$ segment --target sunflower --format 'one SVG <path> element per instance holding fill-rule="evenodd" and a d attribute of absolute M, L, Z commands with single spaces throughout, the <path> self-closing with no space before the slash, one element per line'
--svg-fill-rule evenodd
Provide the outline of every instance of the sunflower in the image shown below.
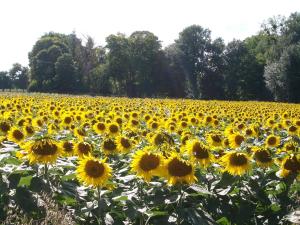
<path fill-rule="evenodd" d="M 250 160 L 247 154 L 234 151 L 229 151 L 231 152 L 227 152 L 224 156 L 222 156 L 220 163 L 225 167 L 224 170 L 232 175 L 242 175 L 247 172 L 250 168 Z"/>
<path fill-rule="evenodd" d="M 146 182 L 150 182 L 153 176 L 161 176 L 163 171 L 163 164 L 164 160 L 161 154 L 151 152 L 151 150 L 148 146 L 144 149 L 136 151 L 133 157 L 132 161 L 130 165 L 131 169 L 132 172 L 136 173 L 137 176 L 143 178 Z"/>
<path fill-rule="evenodd" d="M 64 141 L 60 143 L 61 149 L 62 149 L 65 156 L 70 156 L 74 155 L 74 151 L 75 147 L 74 143 L 71 141 L 67 141 L 69 140 L 65 141 Z"/>
<path fill-rule="evenodd" d="M 11 126 L 9 122 L 5 121 L 1 121 L 0 124 L 0 131 L 5 134 L 10 130 Z"/>
<path fill-rule="evenodd" d="M 30 125 L 26 125 L 23 130 L 24 130 L 26 136 L 28 137 L 32 136 L 35 132 L 34 127 Z"/>
<path fill-rule="evenodd" d="M 77 143 L 76 143 L 74 147 L 75 148 L 75 152 L 76 152 L 79 158 L 83 158 L 81 157 L 87 156 L 92 152 L 92 148 L 93 149 L 91 144 L 87 142 L 82 141 Z"/>
<path fill-rule="evenodd" d="M 191 163 L 184 160 L 176 153 L 172 153 L 170 157 L 169 158 L 165 160 L 165 176 L 167 177 L 169 185 L 174 185 L 178 183 L 184 183 L 191 184 L 198 180 L 197 179 L 194 174 L 195 170 L 194 166 Z"/>
<path fill-rule="evenodd" d="M 273 164 L 273 160 L 270 153 L 267 149 L 265 149 L 258 147 L 254 147 L 251 149 L 253 152 L 252 158 L 254 159 L 258 166 L 263 167 L 268 167 L 272 165 Z"/>
<path fill-rule="evenodd" d="M 230 147 L 233 148 L 237 148 L 241 146 L 241 145 L 245 140 L 244 136 L 240 134 L 236 133 L 232 134 L 228 137 Z"/>
<path fill-rule="evenodd" d="M 19 143 L 25 139 L 25 134 L 22 132 L 23 131 L 15 127 L 13 127 L 8 131 L 7 138 L 8 140 L 16 143 Z"/>
<path fill-rule="evenodd" d="M 199 162 L 201 166 L 202 166 L 205 168 L 210 164 L 213 158 L 213 156 L 210 152 L 208 148 L 208 147 L 203 144 L 198 140 L 192 140 L 187 142 L 186 148 L 189 154 L 192 158 L 194 160 L 197 162 Z"/>
<path fill-rule="evenodd" d="M 54 163 L 57 159 L 61 153 L 61 149 L 58 143 L 54 140 L 50 138 L 43 138 L 37 140 L 31 141 L 25 144 L 24 148 L 28 153 L 28 158 L 30 163 L 43 163 L 45 164 L 50 163 Z"/>
<path fill-rule="evenodd" d="M 85 129 L 86 128 L 80 127 L 74 129 L 74 134 L 78 139 L 83 140 L 87 135 L 87 133 Z"/>
<path fill-rule="evenodd" d="M 266 146 L 271 147 L 276 147 L 280 145 L 280 137 L 274 135 L 270 135 L 266 138 L 265 142 Z"/>
<path fill-rule="evenodd" d="M 116 123 L 111 123 L 108 125 L 108 129 L 109 135 L 114 137 L 118 135 L 120 131 L 119 125 Z"/>
<path fill-rule="evenodd" d="M 114 139 L 108 138 L 110 139 L 107 139 L 103 140 L 102 144 L 102 148 L 105 154 L 108 155 L 117 153 L 118 149 L 117 148 L 117 144 Z"/>
<path fill-rule="evenodd" d="M 85 185 L 89 186 L 90 185 L 94 187 L 104 187 L 106 186 L 109 179 L 111 178 L 112 174 L 112 169 L 109 164 L 106 163 L 105 160 L 100 160 L 93 157 L 91 155 L 80 160 L 76 171 L 76 175 L 78 180 Z"/>
<path fill-rule="evenodd" d="M 117 145 L 117 149 L 118 149 L 123 152 L 128 152 L 132 149 L 133 145 L 132 141 L 131 140 L 127 138 L 122 136 L 118 136 L 116 139 Z"/>
<path fill-rule="evenodd" d="M 214 133 L 210 133 L 207 137 L 207 141 L 212 148 L 215 148 L 222 147 L 222 138 L 221 134 L 217 132 L 212 132 Z"/>
<path fill-rule="evenodd" d="M 94 131 L 98 134 L 102 134 L 105 133 L 106 129 L 106 127 L 105 123 L 101 122 L 97 122 L 99 123 L 95 123 L 93 126 Z"/>
<path fill-rule="evenodd" d="M 299 131 L 297 126 L 291 125 L 288 129 L 288 133 L 293 136 L 293 135 L 297 135 L 299 132 L 297 131 Z"/>
<path fill-rule="evenodd" d="M 300 159 L 299 155 L 297 156 L 293 154 L 289 156 L 285 157 L 281 164 L 280 176 L 285 177 L 289 176 L 289 175 L 293 174 L 297 175 L 300 171 Z"/>

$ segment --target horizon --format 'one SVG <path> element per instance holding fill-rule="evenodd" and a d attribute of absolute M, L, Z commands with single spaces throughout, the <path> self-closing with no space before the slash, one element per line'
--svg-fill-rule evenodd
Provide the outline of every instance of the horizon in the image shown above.
<path fill-rule="evenodd" d="M 39 2 L 32 0 L 24 2 L 17 0 L 0 3 L 3 12 L 0 16 L 1 21 L 9 20 L 2 28 L 3 35 L 0 44 L 0 54 L 1 60 L 0 71 L 8 71 L 14 63 L 19 63 L 24 66 L 28 66 L 28 54 L 39 37 L 51 31 L 61 33 L 68 34 L 75 31 L 78 37 L 84 41 L 84 36 L 91 36 L 95 41 L 96 45 L 104 46 L 106 37 L 111 34 L 122 33 L 129 35 L 133 32 L 139 30 L 146 30 L 155 34 L 159 39 L 163 47 L 173 43 L 177 39 L 180 32 L 186 27 L 195 24 L 211 30 L 213 39 L 220 37 L 227 43 L 234 39 L 238 39 L 242 40 L 250 36 L 257 34 L 262 23 L 271 17 L 279 15 L 287 17 L 292 13 L 300 9 L 300 2 L 296 2 L 292 0 L 288 0 L 284 2 L 278 0 L 274 1 L 267 0 L 261 3 L 257 0 L 245 3 L 235 0 L 224 2 L 219 2 L 216 0 L 209 2 L 190 0 L 190 4 L 183 3 L 178 0 L 174 1 L 167 0 L 163 2 L 153 1 L 152 2 L 133 0 L 129 3 L 116 0 L 108 2 L 101 2 L 93 1 L 83 4 L 83 0 L 78 0 L 71 3 L 67 1 L 61 2 L 55 0 L 51 2 L 47 1 Z M 44 11 L 46 2 L 47 4 L 47 11 Z M 255 18 L 252 17 L 255 9 Z M 257 8 L 258 5 L 262 6 Z"/>

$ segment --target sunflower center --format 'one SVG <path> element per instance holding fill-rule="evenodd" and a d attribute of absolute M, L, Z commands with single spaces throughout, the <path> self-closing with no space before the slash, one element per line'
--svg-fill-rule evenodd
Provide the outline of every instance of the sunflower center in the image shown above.
<path fill-rule="evenodd" d="M 154 123 L 151 124 L 151 127 L 154 129 L 158 128 L 158 124 L 154 122 Z"/>
<path fill-rule="evenodd" d="M 183 177 L 187 175 L 191 174 L 192 170 L 192 166 L 185 163 L 176 158 L 175 158 L 171 160 L 168 165 L 168 171 L 171 176 Z"/>
<path fill-rule="evenodd" d="M 109 127 L 110 132 L 113 133 L 117 133 L 118 131 L 118 126 L 113 124 Z"/>
<path fill-rule="evenodd" d="M 132 120 L 131 123 L 135 126 L 139 125 L 138 124 L 138 121 L 136 120 Z"/>
<path fill-rule="evenodd" d="M 0 125 L 0 129 L 4 132 L 6 133 L 10 128 L 10 125 L 9 124 L 5 122 L 1 122 Z"/>
<path fill-rule="evenodd" d="M 22 140 L 24 138 L 24 134 L 20 131 L 18 130 L 14 130 L 12 134 L 14 138 L 18 140 Z"/>
<path fill-rule="evenodd" d="M 290 126 L 292 127 L 289 127 L 289 131 L 292 132 L 294 132 L 298 129 L 294 126 Z"/>
<path fill-rule="evenodd" d="M 90 151 L 91 149 L 89 144 L 88 143 L 84 143 L 82 142 L 78 144 L 78 148 L 79 152 L 81 152 L 83 154 L 87 155 Z"/>
<path fill-rule="evenodd" d="M 121 145 L 125 148 L 129 148 L 131 146 L 129 140 L 125 138 L 121 138 Z"/>
<path fill-rule="evenodd" d="M 52 141 L 45 140 L 47 141 L 42 141 L 34 144 L 34 147 L 33 145 L 32 150 L 35 154 L 43 156 L 54 155 L 55 155 L 58 149 L 57 145 L 53 143 L 50 142 Z"/>
<path fill-rule="evenodd" d="M 69 142 L 64 142 L 63 145 L 64 151 L 69 152 L 73 151 L 73 147 L 74 147 L 73 143 Z"/>
<path fill-rule="evenodd" d="M 212 135 L 211 137 L 214 142 L 220 143 L 221 142 L 221 138 L 217 135 Z"/>
<path fill-rule="evenodd" d="M 254 156 L 255 160 L 259 160 L 258 161 L 263 163 L 267 163 L 272 161 L 272 159 L 270 155 L 267 151 L 263 150 L 261 151 L 259 151 L 255 152 Z"/>
<path fill-rule="evenodd" d="M 232 154 L 230 157 L 230 164 L 234 166 L 241 166 L 246 165 L 248 160 L 247 159 L 245 155 L 243 154 Z"/>
<path fill-rule="evenodd" d="M 157 168 L 158 167 L 160 162 L 159 157 L 153 154 L 147 154 L 143 155 L 139 163 L 140 168 L 144 171 L 146 171 L 146 172 Z"/>
<path fill-rule="evenodd" d="M 104 142 L 103 146 L 105 150 L 112 151 L 114 151 L 116 148 L 117 147 L 114 141 L 109 139 L 109 140 L 104 141 Z"/>
<path fill-rule="evenodd" d="M 300 163 L 295 156 L 294 157 L 287 159 L 285 163 L 284 164 L 284 169 L 291 171 L 295 173 L 300 170 Z"/>
<path fill-rule="evenodd" d="M 246 131 L 246 135 L 251 135 L 252 134 L 252 130 L 251 129 L 247 129 Z"/>
<path fill-rule="evenodd" d="M 295 146 L 292 144 L 288 144 L 286 147 L 286 149 L 290 151 L 294 151 L 295 150 Z"/>
<path fill-rule="evenodd" d="M 101 163 L 97 161 L 89 160 L 88 162 L 87 160 L 85 167 L 85 171 L 88 176 L 93 178 L 97 178 L 101 177 L 104 173 L 105 169 L 102 163 Z"/>
<path fill-rule="evenodd" d="M 64 120 L 64 121 L 66 124 L 70 124 L 72 120 L 71 121 L 71 117 L 66 117 Z"/>
<path fill-rule="evenodd" d="M 238 145 L 242 145 L 240 144 L 244 141 L 244 137 L 240 135 L 236 135 L 235 138 L 235 143 Z"/>
<path fill-rule="evenodd" d="M 105 129 L 105 125 L 103 123 L 99 123 L 98 122 L 97 127 L 99 130 L 104 130 Z"/>
<path fill-rule="evenodd" d="M 276 138 L 272 136 L 273 137 L 269 137 L 267 143 L 268 141 L 269 146 L 270 144 L 271 146 L 276 144 Z"/>
<path fill-rule="evenodd" d="M 29 126 L 26 126 L 25 129 L 28 134 L 33 134 L 34 132 L 33 128 Z"/>
<path fill-rule="evenodd" d="M 201 143 L 195 143 L 193 146 L 193 154 L 196 158 L 201 159 L 205 159 L 209 157 L 209 155 L 207 149 L 203 148 L 200 144 Z"/>

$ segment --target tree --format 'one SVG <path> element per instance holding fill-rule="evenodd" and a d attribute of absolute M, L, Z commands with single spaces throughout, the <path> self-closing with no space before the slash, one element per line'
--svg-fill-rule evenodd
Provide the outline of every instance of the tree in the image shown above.
<path fill-rule="evenodd" d="M 12 85 L 12 83 L 9 77 L 8 72 L 4 71 L 0 71 L 0 90 L 1 88 L 4 92 L 4 89 L 11 89 Z"/>
<path fill-rule="evenodd" d="M 53 78 L 55 85 L 54 90 L 61 93 L 71 93 L 75 91 L 76 91 L 78 84 L 78 74 L 77 69 L 74 62 L 71 54 L 65 53 L 57 58 L 55 65 L 55 77 Z"/>
<path fill-rule="evenodd" d="M 27 89 L 28 83 L 28 74 L 29 72 L 27 67 L 23 67 L 21 64 L 17 63 L 15 63 L 9 71 L 9 73 L 8 73 L 12 83 L 13 87 L 19 89 Z"/>
<path fill-rule="evenodd" d="M 252 52 L 248 49 L 246 44 L 242 41 L 238 40 L 234 40 L 228 44 L 225 53 L 225 62 L 226 64 L 224 76 L 224 86 L 226 98 L 233 100 L 237 99 L 246 100 L 262 100 L 266 99 L 266 91 L 263 77 L 264 65 L 260 63 Z"/>

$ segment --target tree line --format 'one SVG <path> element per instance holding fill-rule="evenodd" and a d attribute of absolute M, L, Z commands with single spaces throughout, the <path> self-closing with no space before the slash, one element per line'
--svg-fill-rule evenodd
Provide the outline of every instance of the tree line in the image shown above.
<path fill-rule="evenodd" d="M 163 48 L 158 37 L 149 31 L 137 31 L 128 36 L 120 33 L 107 36 L 105 46 L 96 46 L 94 41 L 90 36 L 83 40 L 77 37 L 76 33 L 64 34 L 51 32 L 44 35 L 35 43 L 29 55 L 29 69 L 15 63 L 9 72 L 0 72 L 0 88 L 25 88 L 29 91 L 40 92 L 79 93 L 136 97 L 162 97 L 208 99 L 245 100 L 270 100 L 292 102 L 300 102 L 300 13 L 296 12 L 291 14 L 288 18 L 280 16 L 270 18 L 262 24 L 261 28 L 257 34 L 242 40 L 234 40 L 225 44 L 222 38 L 212 39 L 210 30 L 197 25 L 190 26 L 181 31 L 173 44 Z"/>

